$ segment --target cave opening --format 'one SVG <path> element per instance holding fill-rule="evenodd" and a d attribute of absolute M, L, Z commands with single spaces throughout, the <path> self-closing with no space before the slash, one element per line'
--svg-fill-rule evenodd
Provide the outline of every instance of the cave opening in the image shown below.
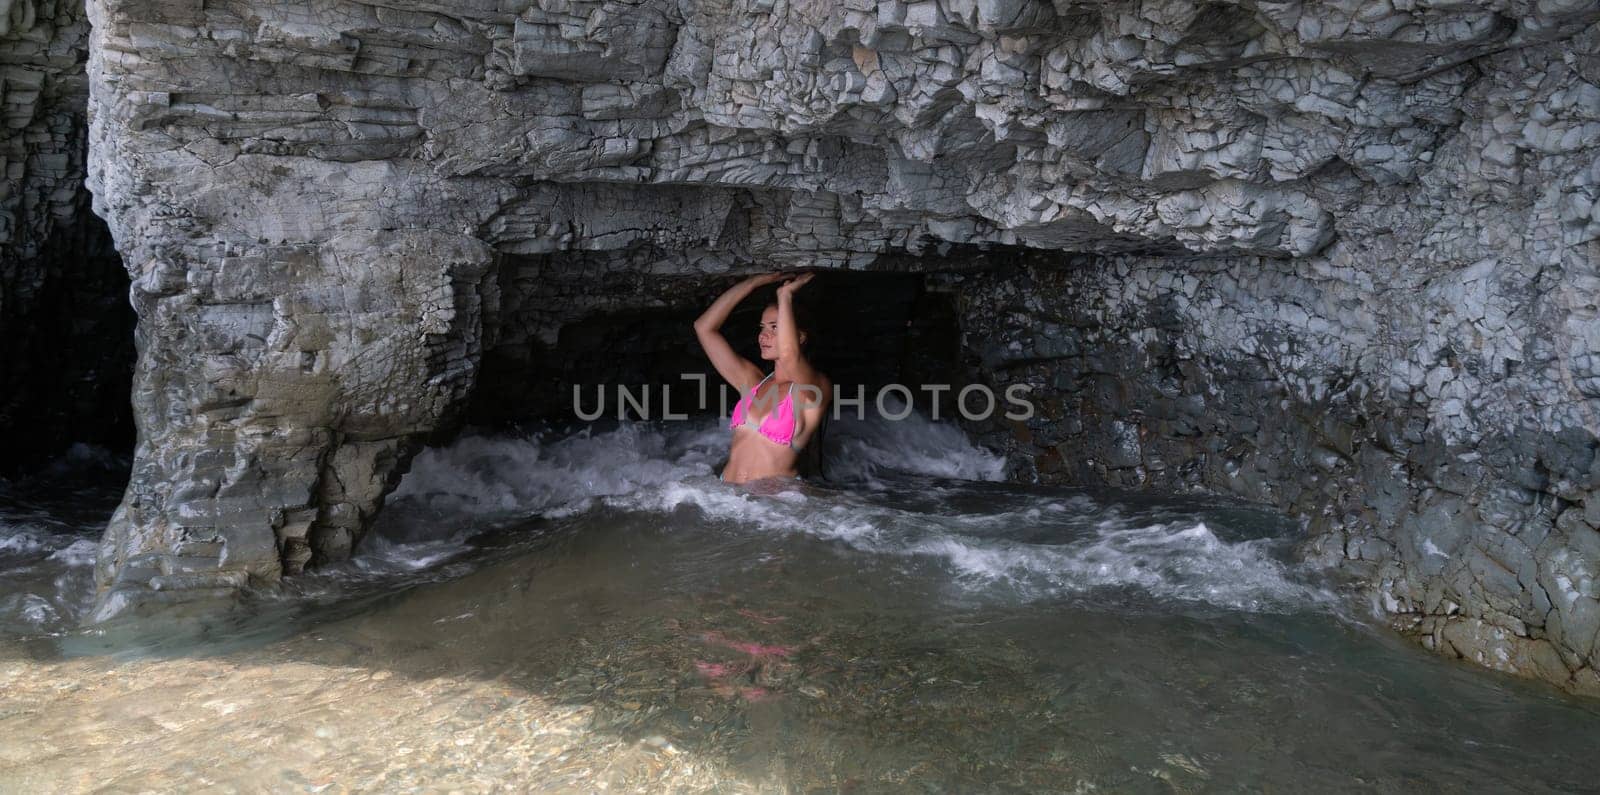
<path fill-rule="evenodd" d="M 664 413 L 725 414 L 738 396 L 715 372 L 695 338 L 691 324 L 720 293 L 746 275 L 652 275 L 601 266 L 591 254 L 505 255 L 498 270 L 499 304 L 486 321 L 486 343 L 480 372 L 466 411 L 465 424 L 485 428 L 523 427 L 530 424 L 574 422 L 600 411 L 599 421 L 658 418 Z M 924 390 L 922 385 L 961 385 L 971 372 L 963 353 L 957 292 L 946 276 L 973 268 L 971 261 L 886 261 L 884 270 L 825 270 L 797 297 L 812 326 L 809 359 L 835 383 L 835 394 L 847 399 L 864 396 L 869 412 L 879 391 L 898 383 L 917 409 L 929 414 L 937 401 L 942 416 L 954 416 L 954 391 Z M 738 354 L 761 365 L 755 338 L 761 311 L 774 300 L 775 288 L 768 286 L 751 295 L 735 309 L 721 331 Z M 641 418 L 638 403 L 618 400 L 618 387 L 651 400 Z M 670 405 L 662 405 L 662 394 L 671 394 Z"/>
<path fill-rule="evenodd" d="M 34 474 L 56 476 L 80 469 L 105 470 L 107 478 L 126 477 L 136 435 L 131 399 L 136 354 L 134 332 L 136 316 L 129 299 L 130 280 L 104 220 L 84 209 L 64 223 L 57 224 L 28 259 L 7 262 L 0 270 L 0 336 L 4 341 L 0 357 L 0 427 L 6 428 L 5 455 L 0 457 L 0 477 L 22 479 Z"/>

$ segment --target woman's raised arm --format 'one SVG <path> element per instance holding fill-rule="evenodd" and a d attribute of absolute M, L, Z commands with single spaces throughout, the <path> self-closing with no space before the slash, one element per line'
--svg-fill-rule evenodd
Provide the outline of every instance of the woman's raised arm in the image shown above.
<path fill-rule="evenodd" d="M 814 369 L 804 355 L 793 307 L 794 293 L 814 278 L 815 273 L 806 273 L 783 283 L 777 290 L 778 317 L 777 322 L 777 344 L 779 360 L 787 365 L 788 371 L 798 386 L 795 405 L 797 422 L 793 440 L 797 448 L 809 445 L 830 404 L 832 385 L 827 377 Z"/>
<path fill-rule="evenodd" d="M 765 274 L 750 277 L 734 285 L 717 298 L 694 323 L 697 339 L 718 373 L 742 394 L 762 378 L 760 368 L 737 354 L 722 335 L 720 329 L 736 306 L 758 288 L 783 278 L 781 274 Z"/>
<path fill-rule="evenodd" d="M 792 367 L 791 371 L 801 380 L 808 383 L 813 382 L 811 378 L 814 374 L 803 355 L 797 327 L 794 319 L 793 296 L 796 291 L 814 278 L 815 273 L 806 273 L 787 281 L 778 288 L 777 295 L 778 314 L 777 325 L 777 350 L 779 359 L 790 363 Z"/>

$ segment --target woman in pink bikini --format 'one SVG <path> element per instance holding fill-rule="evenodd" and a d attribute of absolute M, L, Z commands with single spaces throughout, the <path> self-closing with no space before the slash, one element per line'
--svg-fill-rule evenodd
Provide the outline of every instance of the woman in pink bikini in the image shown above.
<path fill-rule="evenodd" d="M 731 415 L 732 438 L 729 457 L 721 476 L 725 482 L 737 484 L 767 478 L 800 476 L 804 456 L 825 419 L 832 390 L 832 381 L 812 367 L 803 353 L 808 332 L 797 325 L 793 303 L 794 293 L 813 278 L 813 273 L 799 275 L 771 274 L 750 277 L 724 292 L 693 324 L 699 341 L 718 373 L 741 393 Z M 759 287 L 782 280 L 775 303 L 764 308 L 758 338 L 761 359 L 774 362 L 773 372 L 763 375 L 762 368 L 737 354 L 719 331 L 734 308 Z"/>

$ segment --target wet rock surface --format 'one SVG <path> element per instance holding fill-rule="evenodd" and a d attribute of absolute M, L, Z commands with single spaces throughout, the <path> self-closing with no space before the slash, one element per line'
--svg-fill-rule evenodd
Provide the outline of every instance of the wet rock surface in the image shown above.
<path fill-rule="evenodd" d="M 1044 477 L 1222 489 L 1275 502 L 1313 522 L 1312 555 L 1347 561 L 1371 577 L 1381 603 L 1437 648 L 1593 691 L 1595 465 L 1600 109 L 1596 4 L 1146 3 L 518 3 L 445 9 L 425 4 L 299 5 L 91 2 L 90 185 L 132 277 L 141 356 L 132 395 L 141 430 L 134 475 L 101 549 L 99 616 L 214 595 L 348 555 L 421 442 L 457 421 L 502 327 L 500 266 L 510 257 L 590 257 L 639 272 L 721 274 L 777 264 L 869 268 L 893 258 L 988 246 L 1054 252 L 966 285 L 969 346 L 990 379 L 1036 377 L 1053 413 L 1012 448 Z"/>
<path fill-rule="evenodd" d="M 1600 272 L 1593 220 L 1574 216 L 1569 202 L 1593 188 L 1597 149 L 1546 150 L 1507 118 L 1547 118 L 1568 96 L 1593 91 L 1592 64 L 1563 45 L 1494 56 L 1462 102 L 1502 121 L 1463 125 L 1413 186 L 1368 192 L 1338 215 L 1341 237 L 1317 256 L 1288 260 L 1254 258 L 1040 257 L 966 280 L 961 288 L 965 342 L 996 389 L 1029 384 L 1040 412 L 1028 422 L 990 422 L 990 442 L 1014 451 L 1019 470 L 1044 481 L 1220 491 L 1274 504 L 1308 523 L 1304 555 L 1339 564 L 1369 580 L 1372 602 L 1429 648 L 1589 694 L 1600 694 L 1596 652 L 1600 534 L 1600 400 L 1590 363 L 1600 344 L 1595 298 Z M 1482 168 L 1483 153 L 1498 147 L 1515 150 L 1517 166 L 1507 173 Z M 1600 104 L 1588 104 L 1572 130 L 1600 120 Z M 1600 39 L 1592 29 L 1571 46 L 1582 51 Z"/>

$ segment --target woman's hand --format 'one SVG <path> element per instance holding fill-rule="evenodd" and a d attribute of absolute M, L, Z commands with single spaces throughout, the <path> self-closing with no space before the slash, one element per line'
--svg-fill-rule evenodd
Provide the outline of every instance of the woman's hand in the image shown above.
<path fill-rule="evenodd" d="M 786 278 L 786 274 L 778 271 L 773 273 L 754 275 L 749 277 L 744 281 L 752 288 L 758 288 L 781 280 Z"/>
<path fill-rule="evenodd" d="M 808 272 L 789 279 L 779 286 L 778 291 L 779 295 L 787 295 L 791 296 L 801 287 L 812 280 L 815 276 L 815 272 Z M 773 274 L 779 278 L 786 278 L 781 274 Z"/>

